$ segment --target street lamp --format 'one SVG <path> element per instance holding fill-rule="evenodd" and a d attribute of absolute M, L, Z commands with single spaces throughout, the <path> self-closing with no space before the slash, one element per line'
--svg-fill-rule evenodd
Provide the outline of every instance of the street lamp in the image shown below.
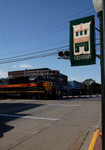
<path fill-rule="evenodd" d="M 100 56 L 101 64 L 101 88 L 102 102 L 101 101 L 102 105 L 102 150 L 105 150 L 105 51 L 103 45 L 104 44 L 103 41 L 103 12 L 104 8 L 103 10 L 104 7 L 102 7 L 103 1 L 101 0 L 93 0 L 93 4 L 98 16 L 100 23 L 100 48 L 101 58 Z"/>
<path fill-rule="evenodd" d="M 97 14 L 102 11 L 102 0 L 93 0 L 93 4 L 95 9 L 97 13 Z"/>

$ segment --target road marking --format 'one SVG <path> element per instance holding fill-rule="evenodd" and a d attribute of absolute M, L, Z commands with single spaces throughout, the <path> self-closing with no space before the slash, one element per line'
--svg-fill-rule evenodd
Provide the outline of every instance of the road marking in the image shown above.
<path fill-rule="evenodd" d="M 46 104 L 49 105 L 60 106 L 73 107 L 78 107 L 82 105 L 77 104 Z"/>
<path fill-rule="evenodd" d="M 97 129 L 94 133 L 89 147 L 88 150 L 93 150 L 94 149 L 97 138 L 98 137 L 99 129 Z"/>
<path fill-rule="evenodd" d="M 50 118 L 44 117 L 40 117 L 26 116 L 17 115 L 5 114 L 0 114 L 0 116 L 4 117 L 8 117 L 21 118 L 30 119 L 34 119 L 45 120 L 49 120 L 56 121 L 61 119 L 58 118 Z"/>
<path fill-rule="evenodd" d="M 45 104 L 50 102 L 54 102 L 54 100 L 43 100 L 45 101 L 40 101 L 36 104 Z M 56 100 L 55 99 L 55 101 L 56 101 Z M 37 101 L 36 100 L 36 102 L 37 102 Z"/>

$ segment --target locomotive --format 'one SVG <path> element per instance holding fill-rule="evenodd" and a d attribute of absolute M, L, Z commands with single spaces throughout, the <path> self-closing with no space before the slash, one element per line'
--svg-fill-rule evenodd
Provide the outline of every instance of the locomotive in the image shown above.
<path fill-rule="evenodd" d="M 47 68 L 48 69 L 35 69 L 19 71 L 8 72 L 8 78 L 4 78 L 0 79 L 0 97 L 2 98 L 6 98 L 12 96 L 19 96 L 23 98 L 32 98 L 34 99 L 39 98 L 37 99 L 46 98 L 54 98 L 61 97 L 67 94 L 67 76 L 66 76 L 62 74 L 58 72 L 60 71 L 55 70 L 51 70 Z"/>

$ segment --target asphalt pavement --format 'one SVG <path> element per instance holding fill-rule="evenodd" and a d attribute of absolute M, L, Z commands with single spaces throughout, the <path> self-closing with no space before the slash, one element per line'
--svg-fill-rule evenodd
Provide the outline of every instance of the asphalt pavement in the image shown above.
<path fill-rule="evenodd" d="M 94 131 L 101 126 L 101 103 L 100 98 L 81 98 L 83 99 L 78 98 L 78 99 L 56 100 L 22 100 L 16 99 L 0 100 L 0 150 L 56 150 L 88 150 L 90 144 L 93 136 Z"/>

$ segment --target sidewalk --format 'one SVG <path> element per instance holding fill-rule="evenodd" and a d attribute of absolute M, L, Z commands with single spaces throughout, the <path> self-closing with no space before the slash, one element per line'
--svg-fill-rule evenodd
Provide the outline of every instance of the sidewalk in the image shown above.
<path fill-rule="evenodd" d="M 102 140 L 100 136 L 99 137 L 99 133 L 98 135 L 94 149 L 95 150 L 102 150 Z M 100 131 L 99 132 L 100 134 Z"/>
<path fill-rule="evenodd" d="M 94 133 L 89 147 L 88 150 L 102 150 L 102 139 L 99 134 L 101 131 L 102 130 L 97 129 Z"/>

